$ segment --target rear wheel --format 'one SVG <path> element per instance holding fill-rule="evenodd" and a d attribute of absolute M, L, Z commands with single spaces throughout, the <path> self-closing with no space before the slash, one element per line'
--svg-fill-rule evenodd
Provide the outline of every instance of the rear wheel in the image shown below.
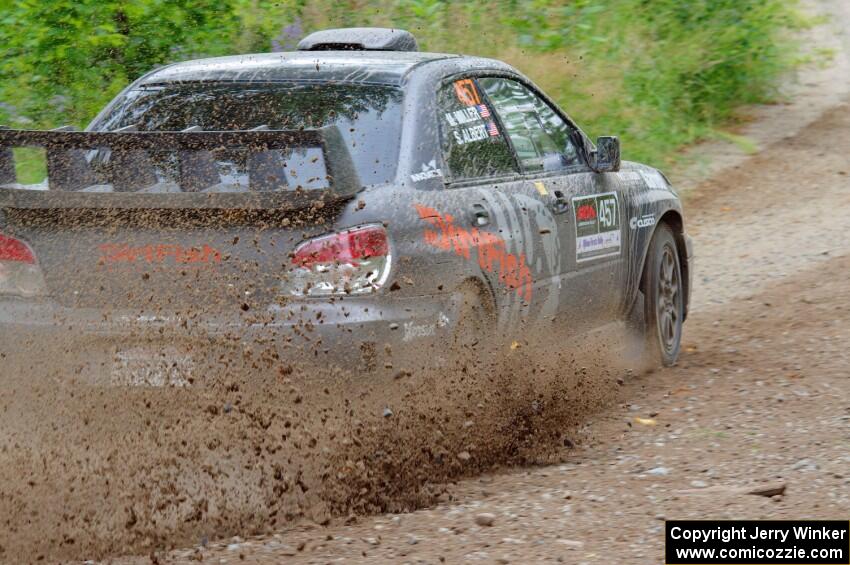
<path fill-rule="evenodd" d="M 644 332 L 649 353 L 664 366 L 672 366 L 676 361 L 680 353 L 684 308 L 684 302 L 681 267 L 676 242 L 672 231 L 668 225 L 660 224 L 651 242 L 645 265 L 643 278 L 644 302 Z"/>

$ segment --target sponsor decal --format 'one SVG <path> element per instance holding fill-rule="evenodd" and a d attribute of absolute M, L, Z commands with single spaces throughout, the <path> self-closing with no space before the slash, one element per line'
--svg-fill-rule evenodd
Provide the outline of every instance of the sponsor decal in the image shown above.
<path fill-rule="evenodd" d="M 536 181 L 535 180 L 534 185 L 538 193 L 542 196 L 546 196 L 548 193 L 544 183 L 541 181 Z"/>
<path fill-rule="evenodd" d="M 577 239 L 577 260 L 582 261 L 615 255 L 619 253 L 620 244 L 621 240 L 619 231 L 614 232 L 608 232 L 600 234 L 582 237 Z M 617 249 L 612 253 L 610 249 Z"/>
<path fill-rule="evenodd" d="M 583 197 L 572 198 L 575 214 L 576 244 L 576 258 L 578 262 L 618 255 L 621 249 L 621 238 L 618 199 L 617 194 L 612 192 L 603 194 Z"/>
<path fill-rule="evenodd" d="M 597 216 L 595 206 L 592 204 L 584 204 L 579 207 L 576 212 L 576 217 L 578 221 L 583 222 L 595 220 Z"/>
<path fill-rule="evenodd" d="M 440 168 L 437 168 L 435 159 L 433 159 L 425 164 L 421 164 L 421 172 L 411 174 L 411 180 L 415 182 L 443 176 Z"/>
<path fill-rule="evenodd" d="M 488 122 L 487 126 L 486 126 L 488 134 L 491 136 L 499 136 L 499 131 L 495 123 L 496 122 L 490 121 L 492 122 Z"/>
<path fill-rule="evenodd" d="M 114 358 L 110 378 L 110 384 L 117 386 L 163 387 L 184 387 L 191 386 L 191 381 L 196 368 L 192 355 L 170 347 L 155 350 L 142 347 L 117 351 Z"/>
<path fill-rule="evenodd" d="M 668 184 L 664 178 L 659 172 L 654 170 L 648 171 L 640 170 L 639 173 L 648 187 L 652 189 L 664 189 L 668 187 Z"/>
<path fill-rule="evenodd" d="M 632 217 L 629 222 L 630 228 L 633 230 L 639 228 L 652 227 L 655 223 L 655 216 L 651 214 L 647 214 L 640 217 Z"/>
<path fill-rule="evenodd" d="M 137 322 L 138 323 L 177 323 L 181 320 L 175 316 L 140 315 L 132 317 L 134 316 L 121 315 L 123 316 L 118 317 L 118 321 L 125 323 Z"/>
<path fill-rule="evenodd" d="M 135 263 L 160 264 L 170 262 L 177 264 L 207 264 L 220 263 L 222 259 L 222 253 L 208 244 L 199 248 L 168 244 L 154 244 L 142 246 L 132 246 L 128 244 L 103 244 L 98 247 L 101 253 L 99 264 Z"/>
<path fill-rule="evenodd" d="M 404 333 L 402 340 L 406 342 L 414 339 L 435 336 L 437 328 L 444 328 L 449 324 L 450 320 L 443 312 L 439 312 L 438 318 L 436 323 L 424 324 L 419 325 L 412 321 L 403 323 Z"/>
<path fill-rule="evenodd" d="M 456 144 L 461 145 L 485 139 L 490 135 L 486 126 L 482 124 L 476 126 L 463 128 L 459 130 L 452 131 Z M 494 135 L 498 135 L 498 131 L 497 133 Z"/>
<path fill-rule="evenodd" d="M 482 270 L 498 275 L 499 280 L 507 287 L 516 291 L 517 295 L 530 302 L 532 297 L 533 283 L 531 272 L 527 264 L 525 255 L 509 253 L 503 239 L 489 232 L 481 231 L 476 228 L 467 229 L 454 225 L 454 217 L 449 214 L 440 214 L 438 210 L 419 204 L 414 204 L 421 219 L 429 223 L 433 229 L 425 229 L 424 236 L 426 243 L 441 250 L 450 251 L 465 259 L 470 260 L 474 252 L 477 256 L 478 263 Z"/>
<path fill-rule="evenodd" d="M 471 79 L 462 79 L 454 82 L 454 87 L 457 98 L 464 106 L 476 106 L 481 104 L 480 96 L 474 83 Z"/>
<path fill-rule="evenodd" d="M 435 335 L 436 331 L 436 327 L 435 324 L 416 325 L 413 321 L 404 323 L 404 334 L 402 339 L 406 342 L 414 339 L 428 337 Z"/>

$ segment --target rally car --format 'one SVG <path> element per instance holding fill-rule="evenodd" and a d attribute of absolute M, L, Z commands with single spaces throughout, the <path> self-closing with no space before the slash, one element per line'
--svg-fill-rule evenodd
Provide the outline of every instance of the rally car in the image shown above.
<path fill-rule="evenodd" d="M 109 382 L 158 385 L 195 383 L 197 347 L 265 347 L 277 361 L 297 356 L 360 371 L 405 370 L 404 351 L 419 353 L 419 364 L 442 362 L 447 344 L 508 346 L 528 335 L 577 335 L 609 322 L 626 321 L 643 333 L 647 351 L 665 366 L 676 362 L 691 289 L 693 259 L 679 198 L 664 175 L 652 167 L 621 161 L 618 138 L 603 136 L 593 144 L 572 119 L 526 77 L 504 62 L 470 56 L 418 52 L 415 37 L 402 30 L 358 28 L 320 31 L 302 39 L 296 52 L 232 56 L 171 64 L 148 73 L 127 87 L 82 131 L 0 131 L 0 344 L 5 360 L 23 354 L 29 364 L 58 359 L 81 372 L 97 369 Z M 21 146 L 44 149 L 47 177 L 37 185 L 18 182 L 15 159 Z"/>

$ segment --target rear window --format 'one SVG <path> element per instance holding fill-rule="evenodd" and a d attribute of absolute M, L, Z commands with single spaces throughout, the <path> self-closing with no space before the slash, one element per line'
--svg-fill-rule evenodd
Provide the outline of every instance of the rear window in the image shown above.
<path fill-rule="evenodd" d="M 392 181 L 395 175 L 399 147 L 402 92 L 396 87 L 367 85 L 271 83 L 265 85 L 230 83 L 226 84 L 202 84 L 168 85 L 139 88 L 126 93 L 108 114 L 92 124 L 90 131 L 113 131 L 124 128 L 140 131 L 182 131 L 190 128 L 209 131 L 246 130 L 257 128 L 280 130 L 316 129 L 326 126 L 336 126 L 341 134 L 363 185 L 383 184 Z M 327 187 L 325 166 L 319 148 L 286 149 L 274 157 L 287 181 L 280 186 L 310 189 Z M 217 158 L 222 185 L 234 187 L 246 186 L 247 167 L 243 156 L 219 154 Z"/>

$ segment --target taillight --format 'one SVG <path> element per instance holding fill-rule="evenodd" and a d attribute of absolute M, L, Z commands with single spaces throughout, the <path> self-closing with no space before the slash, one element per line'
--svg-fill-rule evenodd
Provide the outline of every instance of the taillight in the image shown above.
<path fill-rule="evenodd" d="M 26 243 L 10 236 L 0 234 L 0 295 L 11 295 L 23 297 L 33 297 L 44 293 L 45 285 L 43 276 L 33 251 Z"/>
<path fill-rule="evenodd" d="M 378 289 L 385 283 L 390 271 L 391 259 L 387 234 L 385 228 L 379 225 L 367 225 L 309 240 L 301 244 L 295 249 L 292 259 L 292 270 L 290 274 L 291 294 L 298 296 L 321 296 L 355 294 L 366 294 Z"/>

